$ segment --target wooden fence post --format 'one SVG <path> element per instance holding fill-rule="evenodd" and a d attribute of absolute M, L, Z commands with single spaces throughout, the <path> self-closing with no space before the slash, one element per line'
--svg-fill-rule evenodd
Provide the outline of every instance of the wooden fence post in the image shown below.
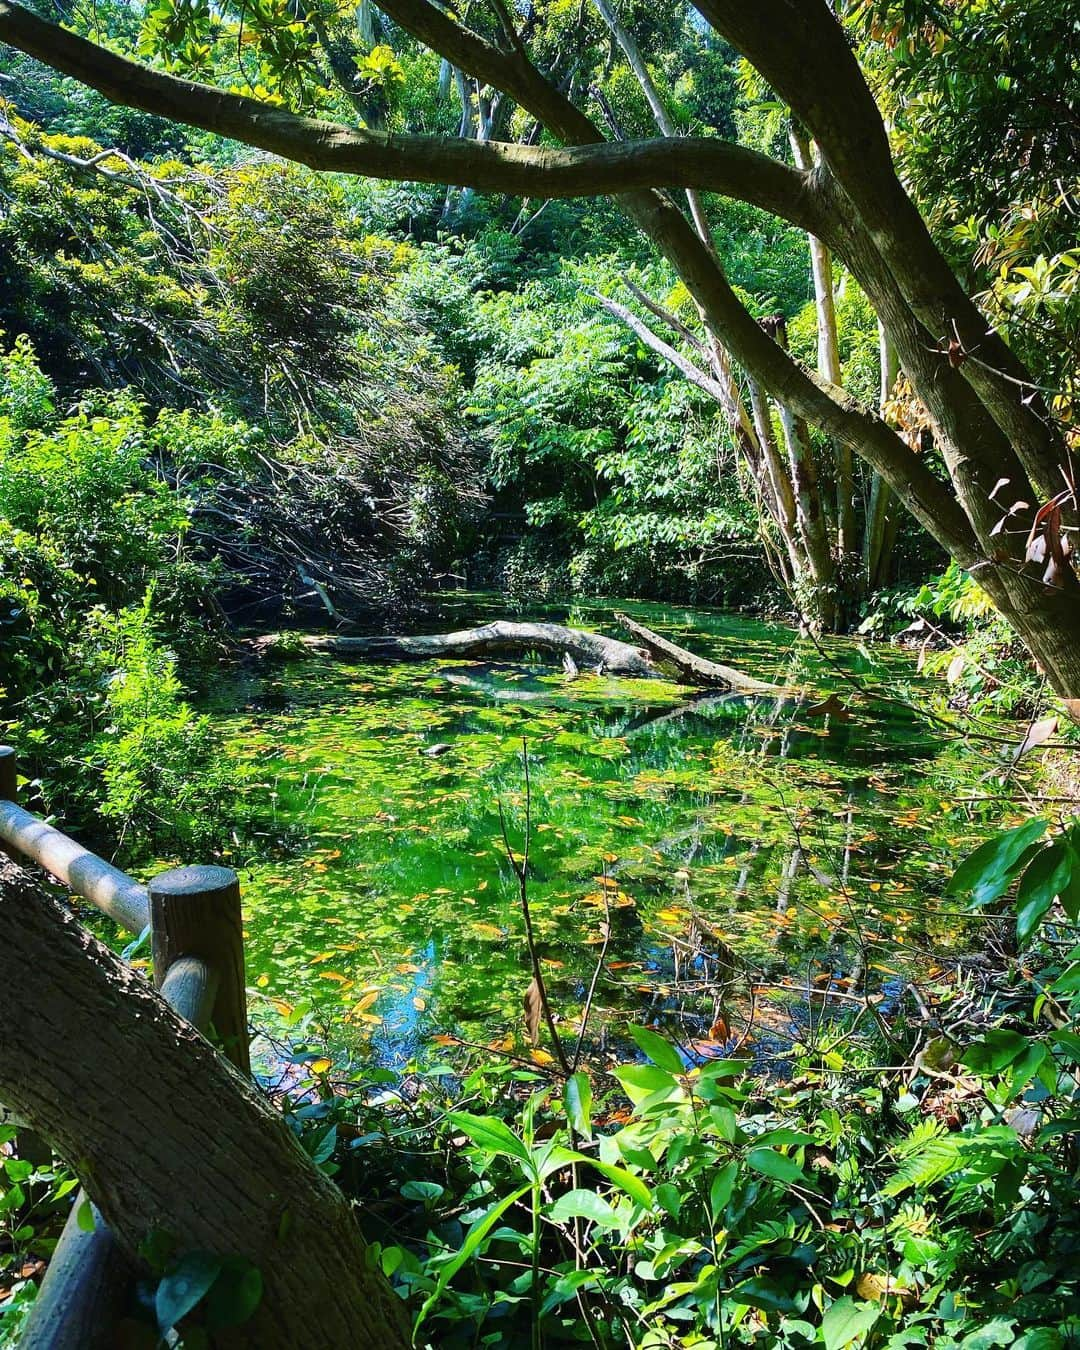
<path fill-rule="evenodd" d="M 160 874 L 149 882 L 150 921 L 155 985 L 160 988 L 172 963 L 183 957 L 198 957 L 209 964 L 219 980 L 211 1018 L 225 1055 L 245 1074 L 250 1074 L 243 939 L 239 882 L 234 870 L 216 866 L 186 866 Z"/>

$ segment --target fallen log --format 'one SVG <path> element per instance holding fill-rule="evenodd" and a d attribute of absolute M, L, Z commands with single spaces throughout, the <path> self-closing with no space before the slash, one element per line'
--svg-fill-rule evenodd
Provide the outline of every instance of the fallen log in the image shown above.
<path fill-rule="evenodd" d="M 560 661 L 568 654 L 580 669 L 621 676 L 653 678 L 659 674 L 647 651 L 630 644 L 595 633 L 552 624 L 497 621 L 474 628 L 445 634 L 365 637 L 322 635 L 306 635 L 298 640 L 309 651 L 374 661 L 425 660 L 444 658 L 498 657 L 520 656 L 532 650 L 554 654 Z M 274 650 L 275 638 L 257 640 L 256 649 Z"/>
<path fill-rule="evenodd" d="M 685 683 L 745 693 L 778 694 L 784 692 L 780 686 L 749 677 L 731 667 L 705 659 L 669 641 L 623 614 L 616 614 L 616 620 L 634 637 L 649 654 L 655 665 L 669 668 Z"/>
<path fill-rule="evenodd" d="M 733 669 L 702 659 L 619 615 L 619 620 L 641 639 L 638 646 L 593 632 L 547 623 L 496 621 L 474 628 L 444 634 L 371 636 L 309 635 L 273 635 L 255 640 L 256 652 L 285 654 L 296 649 L 351 659 L 379 661 L 485 658 L 504 659 L 534 651 L 553 655 L 566 666 L 567 657 L 578 670 L 635 678 L 664 678 L 670 670 L 683 683 L 746 693 L 780 693 L 779 687 L 750 678 Z"/>

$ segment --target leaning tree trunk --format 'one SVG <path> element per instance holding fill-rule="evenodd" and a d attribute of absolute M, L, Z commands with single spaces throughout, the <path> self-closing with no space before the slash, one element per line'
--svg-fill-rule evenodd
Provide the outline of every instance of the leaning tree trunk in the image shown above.
<path fill-rule="evenodd" d="M 403 1350 L 410 1343 L 403 1306 L 379 1271 L 368 1266 L 363 1238 L 345 1197 L 315 1166 L 267 1100 L 194 1029 L 177 1016 L 145 980 L 89 934 L 68 912 L 12 864 L 0 858 L 0 1100 L 72 1163 L 123 1248 L 133 1256 L 152 1230 L 167 1231 L 181 1253 L 200 1251 L 245 1258 L 259 1267 L 265 1284 L 262 1302 L 245 1328 L 245 1343 L 273 1350 L 315 1345 L 332 1350 Z"/>

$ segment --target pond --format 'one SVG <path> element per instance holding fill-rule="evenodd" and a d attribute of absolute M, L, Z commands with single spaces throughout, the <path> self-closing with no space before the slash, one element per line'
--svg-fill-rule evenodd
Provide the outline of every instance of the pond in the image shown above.
<path fill-rule="evenodd" d="M 518 857 L 526 840 L 526 753 L 529 775 L 529 906 L 550 1001 L 572 1049 L 592 987 L 589 1053 L 615 1048 L 627 1018 L 662 1025 L 692 1058 L 745 1049 L 765 1068 L 782 1066 L 793 1042 L 813 1034 L 816 1008 L 842 1009 L 850 988 L 865 989 L 886 1012 L 907 980 L 947 952 L 977 950 L 980 926 L 942 893 L 960 852 L 987 830 L 993 807 L 970 805 L 997 747 L 978 750 L 897 695 L 915 675 L 912 660 L 897 649 L 834 640 L 820 648 L 786 628 L 709 612 L 619 603 L 621 609 L 685 646 L 796 691 L 782 697 L 697 696 L 673 685 L 584 674 L 574 679 L 541 664 L 349 664 L 322 656 L 266 666 L 239 708 L 220 714 L 232 752 L 250 766 L 264 847 L 240 866 L 245 898 L 249 982 L 264 1005 L 254 1015 L 318 1028 L 333 1041 L 392 1070 L 453 1041 L 549 1063 L 549 1042 L 530 1043 L 522 1010 L 532 971 L 518 887 L 501 827 Z M 515 613 L 617 632 L 609 602 Z M 468 626 L 494 616 L 491 597 L 461 596 L 447 602 L 432 629 Z"/>

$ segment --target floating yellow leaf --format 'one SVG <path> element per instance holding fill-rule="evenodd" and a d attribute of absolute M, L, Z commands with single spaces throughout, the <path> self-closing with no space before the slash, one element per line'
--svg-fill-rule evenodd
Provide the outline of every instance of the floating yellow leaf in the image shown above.
<path fill-rule="evenodd" d="M 332 1061 L 328 1058 L 323 1057 L 312 1061 L 310 1065 L 311 1072 L 317 1075 L 321 1075 L 327 1072 L 332 1066 Z"/>
<path fill-rule="evenodd" d="M 379 989 L 374 989 L 366 992 L 354 1006 L 350 1014 L 352 1016 L 357 1016 L 361 1014 L 371 1007 L 377 1000 L 379 993 Z"/>

